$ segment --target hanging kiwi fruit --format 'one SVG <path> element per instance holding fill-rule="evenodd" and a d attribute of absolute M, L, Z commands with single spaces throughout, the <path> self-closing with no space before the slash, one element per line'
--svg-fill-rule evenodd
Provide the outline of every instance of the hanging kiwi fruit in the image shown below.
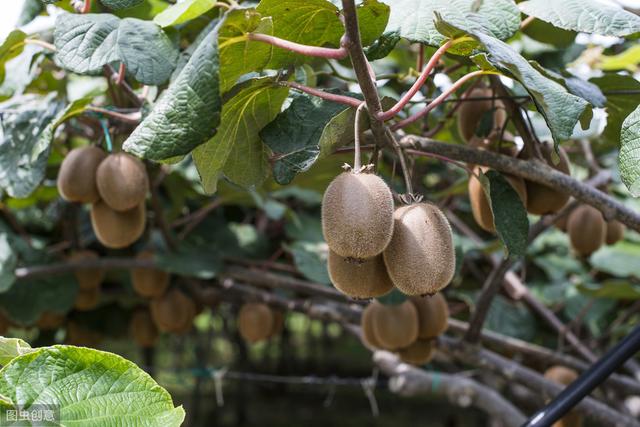
<path fill-rule="evenodd" d="M 416 307 L 408 299 L 399 304 L 381 304 L 373 302 L 381 306 L 375 310 L 372 321 L 373 331 L 374 335 L 379 342 L 382 348 L 390 350 L 396 350 L 407 347 L 413 343 L 418 337 L 419 332 L 418 321 L 418 315 Z"/>
<path fill-rule="evenodd" d="M 430 362 L 433 358 L 435 354 L 435 341 L 428 339 L 419 339 L 407 347 L 406 347 L 398 351 L 398 355 L 403 362 L 406 363 L 418 366 L 424 365 Z"/>
<path fill-rule="evenodd" d="M 196 310 L 195 304 L 191 298 L 177 288 L 170 290 L 158 298 L 152 299 L 149 305 L 152 318 L 158 329 L 163 332 L 182 332 L 186 329 L 190 329 Z"/>
<path fill-rule="evenodd" d="M 280 310 L 272 310 L 274 320 L 272 330 L 268 338 L 272 338 L 276 336 L 281 334 L 284 328 L 285 320 L 285 313 Z"/>
<path fill-rule="evenodd" d="M 98 305 L 100 300 L 100 296 L 101 292 L 99 287 L 91 289 L 79 289 L 74 302 L 74 308 L 79 311 L 89 311 L 95 309 Z"/>
<path fill-rule="evenodd" d="M 101 269 L 95 268 L 85 269 L 87 268 L 79 268 L 74 270 L 74 274 L 81 290 L 90 291 L 99 288 L 105 276 L 105 271 Z M 99 255 L 95 252 L 90 250 L 81 250 L 72 253 L 68 258 L 71 262 L 80 262 L 88 260 L 95 260 L 99 259 Z"/>
<path fill-rule="evenodd" d="M 156 343 L 159 336 L 159 332 L 155 324 L 149 311 L 145 309 L 138 309 L 133 314 L 130 320 L 129 327 L 129 332 L 135 343 L 139 346 L 144 348 L 153 347 Z"/>
<path fill-rule="evenodd" d="M 366 346 L 381 349 L 385 349 L 377 337 L 373 325 L 373 320 L 382 307 L 382 304 L 374 300 L 374 301 L 367 305 L 363 311 L 361 317 L 361 321 L 360 321 L 362 333 L 362 339 Z"/>
<path fill-rule="evenodd" d="M 41 314 L 36 323 L 36 327 L 42 330 L 55 330 L 61 327 L 64 323 L 65 319 L 65 315 L 57 313 L 50 311 L 46 311 Z"/>
<path fill-rule="evenodd" d="M 148 176 L 144 165 L 138 158 L 126 153 L 109 154 L 110 155 L 100 163 L 96 173 L 96 183 L 101 199 L 112 209 L 119 212 L 128 211 L 138 206 L 144 202 L 149 186 Z"/>
<path fill-rule="evenodd" d="M 494 140 L 498 138 L 501 130 L 505 125 L 507 117 L 506 111 L 503 103 L 499 100 L 484 99 L 482 100 L 471 100 L 462 102 L 458 110 L 457 115 L 458 132 L 465 142 L 469 143 L 473 139 L 478 137 L 478 133 L 482 133 L 480 139 Z M 494 92 L 489 88 L 481 87 L 470 90 L 465 98 L 491 98 Z M 488 114 L 491 120 L 487 129 L 483 131 L 482 126 L 487 120 Z"/>
<path fill-rule="evenodd" d="M 527 202 L 526 207 L 528 212 L 537 215 L 545 215 L 555 213 L 564 207 L 570 198 L 568 194 L 556 190 L 543 184 L 525 180 L 527 197 Z M 564 174 L 570 175 L 570 166 L 569 159 L 563 148 L 559 147 L 559 161 L 555 165 L 552 159 L 554 148 L 552 143 L 545 143 L 540 145 L 540 151 L 543 157 L 542 159 L 547 165 Z"/>
<path fill-rule="evenodd" d="M 100 148 L 96 146 L 86 146 L 71 150 L 64 159 L 60 167 L 57 180 L 57 187 L 60 194 L 64 199 L 71 202 L 88 203 L 93 203 L 99 200 L 100 196 L 96 182 L 96 172 L 100 164 L 108 155 Z"/>
<path fill-rule="evenodd" d="M 393 284 L 388 276 L 382 255 L 362 260 L 342 257 L 329 249 L 328 262 L 328 270 L 330 279 L 335 288 L 344 294 L 352 298 L 363 299 L 378 297 L 386 294 L 393 288 Z"/>
<path fill-rule="evenodd" d="M 249 343 L 253 344 L 267 339 L 271 336 L 275 322 L 274 313 L 268 305 L 261 303 L 245 303 L 240 309 L 238 314 L 237 325 L 238 330 L 242 338 Z"/>
<path fill-rule="evenodd" d="M 430 339 L 435 338 L 445 332 L 448 326 L 449 311 L 447 301 L 441 293 L 437 293 L 431 296 L 416 296 L 409 298 L 416 308 L 418 313 L 419 335 L 419 339 Z"/>
<path fill-rule="evenodd" d="M 605 239 L 605 243 L 608 245 L 614 245 L 619 241 L 623 239 L 626 226 L 620 222 L 616 220 L 611 221 L 607 222 L 607 229 Z"/>
<path fill-rule="evenodd" d="M 607 230 L 607 225 L 602 216 L 601 212 L 595 208 L 589 205 L 580 205 L 570 213 L 567 223 L 567 230 L 573 250 L 580 256 L 588 256 L 599 249 L 603 245 L 605 241 Z"/>
<path fill-rule="evenodd" d="M 136 268 L 131 270 L 131 277 L 132 285 L 136 293 L 141 296 L 147 298 L 153 298 L 158 297 L 164 294 L 169 285 L 170 275 L 165 271 L 153 268 Z M 154 259 L 154 253 L 151 251 L 141 251 L 136 257 L 136 259 L 146 261 Z"/>
<path fill-rule="evenodd" d="M 578 374 L 575 370 L 558 365 L 556 365 L 551 367 L 544 372 L 544 377 L 549 380 L 563 386 L 566 386 L 573 382 L 578 378 Z M 581 427 L 583 424 L 582 416 L 574 410 L 575 411 L 571 411 L 551 426 L 553 427 Z"/>
<path fill-rule="evenodd" d="M 142 236 L 145 229 L 146 221 L 146 207 L 144 202 L 129 210 L 121 212 L 114 210 L 101 200 L 91 206 L 91 221 L 95 235 L 100 242 L 105 246 L 112 249 L 120 249 L 129 246 Z"/>

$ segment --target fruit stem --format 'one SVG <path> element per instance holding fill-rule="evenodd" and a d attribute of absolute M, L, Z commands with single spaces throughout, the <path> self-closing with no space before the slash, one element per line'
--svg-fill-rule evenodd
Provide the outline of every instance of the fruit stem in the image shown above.
<path fill-rule="evenodd" d="M 108 152 L 110 153 L 113 151 L 113 147 L 111 138 L 110 133 L 108 127 L 108 122 L 106 119 L 102 119 L 101 118 L 100 123 L 102 127 Z"/>
<path fill-rule="evenodd" d="M 344 59 L 348 53 L 342 41 L 340 48 L 328 48 L 306 45 L 293 42 L 265 34 L 257 33 L 248 33 L 247 37 L 249 40 L 262 42 L 297 53 L 308 56 L 335 59 Z"/>
<path fill-rule="evenodd" d="M 361 130 L 360 126 L 361 116 L 361 112 L 366 106 L 366 102 L 361 102 L 357 109 L 355 114 L 354 133 L 354 169 L 355 173 L 359 173 L 361 169 L 361 157 L 360 142 Z"/>
<path fill-rule="evenodd" d="M 385 131 L 394 148 L 399 159 L 402 171 L 406 189 L 406 194 L 413 195 L 413 188 L 409 171 L 406 161 L 405 155 L 401 148 L 392 131 L 387 127 Z"/>
<path fill-rule="evenodd" d="M 356 98 L 351 97 L 343 95 L 335 94 L 306 86 L 295 82 L 289 82 L 285 81 L 283 82 L 279 82 L 278 84 L 289 87 L 308 94 L 330 101 L 335 102 L 357 108 L 361 105 L 362 101 Z"/>

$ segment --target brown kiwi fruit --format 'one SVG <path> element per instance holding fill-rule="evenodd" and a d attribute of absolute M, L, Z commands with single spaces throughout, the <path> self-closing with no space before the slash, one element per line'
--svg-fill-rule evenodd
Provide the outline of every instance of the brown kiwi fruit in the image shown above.
<path fill-rule="evenodd" d="M 42 313 L 36 323 L 36 327 L 37 327 L 41 330 L 55 330 L 59 328 L 63 325 L 66 315 L 48 311 Z"/>
<path fill-rule="evenodd" d="M 275 320 L 273 312 L 268 305 L 261 303 L 246 303 L 239 310 L 237 322 L 237 327 L 240 334 L 246 341 L 252 344 L 269 338 L 274 328 Z"/>
<path fill-rule="evenodd" d="M 625 225 L 620 222 L 616 220 L 607 222 L 607 229 L 606 233 L 605 242 L 608 245 L 613 245 L 619 241 L 623 239 L 625 230 Z"/>
<path fill-rule="evenodd" d="M 90 347 L 97 347 L 103 339 L 101 332 L 94 331 L 83 326 L 76 322 L 70 321 L 67 325 L 65 342 L 70 345 Z"/>
<path fill-rule="evenodd" d="M 94 268 L 90 269 L 76 269 L 74 274 L 81 290 L 87 290 L 87 291 L 99 288 L 105 276 L 105 271 L 101 269 Z M 71 254 L 68 259 L 71 261 L 95 260 L 99 259 L 99 255 L 95 252 L 90 250 L 81 250 L 83 251 L 78 251 Z"/>
<path fill-rule="evenodd" d="M 462 102 L 457 114 L 458 130 L 461 137 L 467 142 L 471 141 L 474 136 L 476 136 L 476 131 L 482 120 L 484 114 L 494 109 L 492 130 L 486 139 L 495 139 L 499 137 L 498 130 L 504 127 L 507 117 L 504 105 L 500 100 L 480 100 L 472 101 Z M 475 88 L 470 91 L 466 97 L 471 98 L 489 97 L 493 96 L 492 90 L 488 88 Z"/>
<path fill-rule="evenodd" d="M 390 241 L 393 230 L 393 196 L 387 184 L 379 177 L 372 173 L 356 173 L 348 171 L 337 176 L 327 188 L 323 197 L 322 208 L 322 227 L 324 236 L 329 248 L 344 258 L 364 259 L 373 257 L 381 253 Z"/>
<path fill-rule="evenodd" d="M 589 205 L 581 205 L 572 211 L 567 222 L 567 232 L 571 242 L 571 246 L 578 255 L 583 256 L 588 256 L 597 250 L 604 244 L 607 230 L 607 225 L 602 216 L 601 212 L 595 208 Z"/>
<path fill-rule="evenodd" d="M 191 298 L 178 289 L 173 288 L 158 298 L 152 299 L 149 305 L 152 318 L 158 329 L 163 332 L 181 332 L 190 329 L 195 313 L 195 304 Z"/>
<path fill-rule="evenodd" d="M 374 335 L 384 349 L 395 350 L 407 347 L 417 339 L 419 333 L 417 308 L 408 299 L 403 302 L 395 305 L 383 305 L 375 311 L 372 321 Z"/>
<path fill-rule="evenodd" d="M 89 311 L 94 309 L 98 306 L 100 299 L 100 288 L 95 288 L 86 290 L 82 289 L 79 289 L 74 303 L 74 308 L 79 311 Z"/>
<path fill-rule="evenodd" d="M 407 347 L 399 350 L 398 354 L 401 360 L 406 363 L 418 366 L 424 365 L 430 362 L 433 358 L 435 354 L 435 341 L 433 340 L 419 339 Z"/>
<path fill-rule="evenodd" d="M 284 327 L 285 317 L 283 312 L 279 310 L 272 310 L 274 320 L 273 325 L 272 331 L 271 332 L 269 338 L 274 337 L 282 333 Z"/>
<path fill-rule="evenodd" d="M 128 246 L 135 242 L 144 233 L 146 222 L 146 208 L 144 202 L 130 210 L 122 212 L 115 211 L 102 201 L 100 201 L 92 205 L 91 212 L 91 220 L 94 232 L 97 238 L 104 246 L 114 249 L 120 249 Z"/>
<path fill-rule="evenodd" d="M 98 190 L 101 198 L 111 209 L 118 211 L 126 211 L 130 210 L 144 202 L 149 186 L 148 176 L 144 165 L 139 159 L 126 153 L 110 154 L 99 166 L 96 173 L 96 181 Z"/>
<path fill-rule="evenodd" d="M 136 268 L 131 270 L 131 277 L 133 288 L 140 296 L 148 298 L 153 298 L 161 296 L 165 292 L 169 285 L 170 275 L 166 272 L 158 269 Z M 137 260 L 154 260 L 154 254 L 150 251 L 142 251 L 136 257 Z"/>
<path fill-rule="evenodd" d="M 551 367 L 545 371 L 544 376 L 547 379 L 560 385 L 567 386 L 578 378 L 578 374 L 575 370 L 557 365 Z M 581 415 L 575 411 L 571 411 L 560 420 L 554 423 L 552 427 L 580 427 L 583 423 Z"/>
<path fill-rule="evenodd" d="M 416 296 L 409 299 L 416 307 L 418 313 L 419 331 L 419 339 L 430 339 L 435 338 L 445 332 L 448 326 L 449 311 L 446 299 L 441 293 L 437 293 L 431 296 Z"/>
<path fill-rule="evenodd" d="M 57 180 L 57 185 L 60 195 L 66 200 L 71 202 L 90 203 L 96 202 L 100 197 L 96 183 L 96 172 L 99 164 L 108 156 L 103 150 L 95 146 L 86 146 L 71 150 L 64 159 L 60 167 Z"/>
<path fill-rule="evenodd" d="M 437 206 L 427 203 L 420 203 L 400 207 L 394 213 L 394 230 L 392 239 L 383 254 L 388 273 L 394 285 L 402 292 L 408 295 L 432 295 L 444 288 L 452 280 L 455 269 L 455 255 L 451 228 L 448 221 L 442 212 Z"/>
<path fill-rule="evenodd" d="M 380 349 L 384 349 L 383 345 L 380 342 L 375 333 L 373 326 L 373 320 L 378 314 L 383 305 L 375 300 L 364 308 L 361 317 L 361 321 L 362 339 L 365 345 L 366 346 Z"/>
<path fill-rule="evenodd" d="M 526 207 L 528 212 L 537 215 L 545 215 L 557 212 L 565 206 L 570 197 L 568 194 L 557 191 L 548 186 L 531 181 L 525 180 L 527 193 L 527 203 Z M 570 175 L 570 166 L 569 159 L 564 149 L 559 148 L 559 161 L 557 165 L 552 162 L 553 144 L 545 143 L 540 146 L 540 150 L 544 160 L 549 166 L 565 174 Z"/>
<path fill-rule="evenodd" d="M 130 335 L 137 344 L 141 347 L 153 347 L 156 343 L 159 336 L 159 332 L 153 320 L 149 311 L 145 309 L 135 310 L 130 320 L 129 327 Z"/>
<path fill-rule="evenodd" d="M 185 318 L 183 322 L 176 328 L 174 332 L 181 335 L 187 333 L 191 330 L 193 326 L 193 322 L 195 318 L 199 313 L 198 309 L 198 305 L 193 299 L 189 298 L 189 304 L 186 305 L 184 310 L 185 314 Z"/>
<path fill-rule="evenodd" d="M 486 231 L 494 233 L 495 231 L 494 219 L 489 199 L 486 194 L 480 181 L 475 175 L 470 175 L 468 183 L 468 192 L 473 216 L 477 224 Z M 519 177 L 511 175 L 505 175 L 506 179 L 519 196 L 525 207 L 527 200 L 526 186 L 524 180 Z M 485 167 L 475 167 L 473 170 L 474 174 L 486 173 L 490 169 Z"/>
<path fill-rule="evenodd" d="M 367 299 L 381 296 L 389 292 L 393 288 L 393 284 L 388 276 L 382 255 L 377 256 L 363 260 L 357 260 L 349 258 L 344 258 L 329 249 L 328 262 L 328 270 L 331 281 L 336 289 L 348 296 L 359 299 Z"/>

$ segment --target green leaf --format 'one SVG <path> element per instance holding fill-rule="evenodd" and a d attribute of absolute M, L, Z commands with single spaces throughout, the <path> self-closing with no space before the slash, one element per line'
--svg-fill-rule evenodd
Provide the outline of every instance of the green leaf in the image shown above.
<path fill-rule="evenodd" d="M 18 260 L 16 254 L 11 246 L 8 234 L 3 232 L 0 235 L 0 293 L 10 288 L 15 281 L 15 276 L 14 271 L 17 265 Z"/>
<path fill-rule="evenodd" d="M 556 27 L 546 22 L 540 20 L 534 19 L 523 29 L 523 33 L 529 37 L 539 42 L 559 47 L 565 48 L 571 45 L 575 40 L 577 33 L 573 31 L 564 30 Z"/>
<path fill-rule="evenodd" d="M 18 27 L 28 24 L 45 10 L 44 4 L 39 0 L 25 0 L 23 4 L 21 12 L 16 23 Z"/>
<path fill-rule="evenodd" d="M 24 46 L 24 41 L 28 35 L 19 30 L 14 30 L 9 34 L 0 47 L 0 83 L 4 81 L 5 77 L 5 63 L 22 53 Z"/>
<path fill-rule="evenodd" d="M 94 74 L 100 72 L 105 64 L 120 62 L 124 63 L 128 74 L 141 83 L 149 85 L 160 85 L 168 80 L 177 63 L 178 51 L 167 35 L 155 23 L 134 18 L 121 19 L 111 14 L 69 14 L 63 13 L 56 18 L 54 34 L 54 43 L 57 49 L 56 58 L 64 68 L 79 74 Z"/>
<path fill-rule="evenodd" d="M 7 364 L 16 357 L 35 351 L 28 343 L 21 339 L 17 338 L 10 338 L 0 337 L 0 365 L 5 365 Z"/>
<path fill-rule="evenodd" d="M 528 233 L 529 223 L 526 210 L 517 192 L 501 174 L 490 169 L 485 175 L 488 179 L 491 208 L 493 213 L 496 232 L 503 243 L 509 255 L 515 257 L 524 257 L 528 244 Z"/>
<path fill-rule="evenodd" d="M 609 56 L 605 55 L 602 56 L 599 68 L 606 71 L 615 70 L 627 70 L 633 73 L 637 68 L 638 64 L 640 64 L 640 45 L 636 44 L 623 52 L 616 55 Z"/>
<path fill-rule="evenodd" d="M 163 160 L 186 154 L 213 137 L 220 122 L 221 101 L 219 83 L 218 31 L 222 23 L 218 23 L 202 41 L 178 76 L 163 94 L 150 113 L 123 144 L 123 149 L 144 158 L 155 160 Z"/>
<path fill-rule="evenodd" d="M 640 105 L 623 121 L 621 132 L 621 143 L 619 155 L 619 166 L 621 179 L 634 197 L 640 197 Z"/>
<path fill-rule="evenodd" d="M 529 0 L 519 4 L 521 11 L 526 14 L 532 16 L 566 30 L 621 37 L 640 32 L 640 17 L 630 12 L 625 11 L 622 7 L 594 0 L 564 0 L 560 3 L 556 0 Z"/>
<path fill-rule="evenodd" d="M 217 2 L 216 0 L 187 0 L 175 4 L 166 9 L 159 14 L 155 16 L 153 21 L 158 25 L 164 28 L 165 27 L 174 26 L 196 18 L 204 14 L 214 7 Z"/>
<path fill-rule="evenodd" d="M 371 61 L 384 58 L 389 55 L 401 38 L 399 31 L 393 31 L 391 32 L 386 32 L 383 34 L 374 42 L 364 50 L 368 60 Z"/>
<path fill-rule="evenodd" d="M 188 242 L 180 245 L 177 251 L 162 253 L 157 255 L 157 265 L 165 270 L 178 275 L 208 280 L 216 277 L 221 267 L 221 255 L 219 251 L 204 242 L 197 244 Z"/>
<path fill-rule="evenodd" d="M 361 35 L 361 41 L 363 46 L 367 46 L 374 42 L 384 31 L 388 23 L 390 14 L 390 8 L 388 5 L 377 0 L 363 0 L 357 7 L 357 14 Z"/>
<path fill-rule="evenodd" d="M 595 298 L 605 298 L 627 300 L 635 300 L 640 299 L 640 286 L 634 284 L 626 280 L 616 279 L 618 280 L 607 280 L 600 284 L 579 284 L 578 288 L 582 293 Z"/>
<path fill-rule="evenodd" d="M 598 86 L 590 82 L 575 76 L 566 71 L 561 74 L 544 68 L 541 65 L 534 61 L 529 61 L 531 65 L 546 77 L 555 81 L 563 86 L 571 93 L 584 99 L 594 106 L 601 108 L 605 106 L 606 102 L 606 98 Z"/>
<path fill-rule="evenodd" d="M 216 191 L 218 179 L 222 172 L 232 181 L 244 187 L 250 187 L 261 183 L 267 175 L 268 166 L 266 152 L 258 132 L 277 115 L 288 93 L 288 88 L 274 85 L 273 78 L 259 78 L 250 80 L 237 86 L 230 94 L 230 98 L 223 106 L 221 125 L 218 134 L 193 152 L 193 157 L 206 192 L 211 193 Z"/>
<path fill-rule="evenodd" d="M 296 268 L 309 280 L 327 285 L 331 283 L 327 269 L 328 245 L 324 242 L 297 241 L 285 247 L 293 255 Z"/>
<path fill-rule="evenodd" d="M 616 147 L 620 144 L 622 123 L 634 110 L 638 105 L 637 97 L 628 95 L 634 92 L 640 91 L 640 82 L 633 77 L 617 74 L 607 74 L 606 76 L 590 79 L 590 81 L 598 86 L 606 96 L 607 100 L 605 106 L 607 114 L 607 124 L 602 136 L 604 140 L 612 146 Z"/>
<path fill-rule="evenodd" d="M 0 370 L 0 394 L 10 400 L 10 408 L 2 407 L 3 417 L 8 409 L 26 409 L 40 405 L 50 405 L 59 409 L 59 425 L 72 426 L 107 426 L 111 425 L 177 427 L 184 421 L 184 410 L 180 407 L 174 408 L 170 394 L 156 383 L 154 379 L 133 363 L 115 354 L 82 347 L 64 346 L 55 346 L 40 349 L 17 357 Z"/>
<path fill-rule="evenodd" d="M 397 32 L 403 37 L 412 42 L 422 43 L 433 46 L 439 46 L 445 41 L 445 37 L 436 28 L 434 21 L 434 12 L 438 12 L 444 20 L 459 28 L 467 31 L 476 30 L 489 34 L 499 39 L 506 39 L 512 36 L 519 28 L 520 20 L 520 14 L 513 0 L 497 0 L 481 2 L 480 8 L 474 11 L 477 1 L 473 0 L 387 0 L 391 8 L 391 13 L 385 33 Z M 450 51 L 456 51 L 455 47 Z"/>
<path fill-rule="evenodd" d="M 99 0 L 103 5 L 111 9 L 115 10 L 132 8 L 141 4 L 145 1 L 143 0 Z"/>
<path fill-rule="evenodd" d="M 527 308 L 520 303 L 513 304 L 507 301 L 504 297 L 497 295 L 494 299 L 487 315 L 486 324 L 486 328 L 505 335 L 529 341 L 533 339 L 536 335 L 536 319 Z"/>
<path fill-rule="evenodd" d="M 606 246 L 601 248 L 590 257 L 590 264 L 598 270 L 612 275 L 618 277 L 626 277 L 633 276 L 640 279 L 640 269 L 637 268 L 640 264 L 640 246 L 636 243 L 628 241 L 621 241 L 613 246 Z"/>

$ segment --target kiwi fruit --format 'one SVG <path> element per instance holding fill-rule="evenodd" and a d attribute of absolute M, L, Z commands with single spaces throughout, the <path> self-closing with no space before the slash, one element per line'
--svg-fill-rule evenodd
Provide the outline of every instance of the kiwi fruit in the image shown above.
<path fill-rule="evenodd" d="M 105 271 L 101 269 L 93 268 L 91 269 L 76 269 L 74 273 L 76 279 L 79 285 L 80 289 L 88 291 L 99 288 L 105 277 Z M 68 258 L 70 261 L 79 262 L 86 260 L 95 260 L 99 259 L 99 255 L 95 252 L 90 250 L 83 250 L 72 253 Z"/>
<path fill-rule="evenodd" d="M 272 330 L 270 334 L 269 338 L 276 336 L 282 333 L 284 327 L 285 317 L 283 312 L 279 310 L 272 310 L 274 320 Z"/>
<path fill-rule="evenodd" d="M 362 340 L 366 346 L 380 349 L 384 348 L 377 337 L 373 327 L 373 320 L 378 314 L 383 306 L 378 302 L 374 300 L 373 302 L 368 305 L 363 311 L 361 317 Z"/>
<path fill-rule="evenodd" d="M 615 220 L 607 222 L 607 227 L 605 239 L 605 243 L 608 245 L 613 245 L 624 238 L 625 226 L 620 222 Z"/>
<path fill-rule="evenodd" d="M 198 308 L 198 304 L 193 300 L 189 298 L 190 303 L 186 305 L 184 310 L 185 314 L 183 322 L 179 325 L 178 325 L 174 331 L 175 333 L 180 335 L 188 333 L 192 328 L 194 319 L 199 313 Z"/>
<path fill-rule="evenodd" d="M 99 345 L 103 338 L 102 334 L 96 331 L 87 328 L 74 321 L 69 321 L 67 325 L 65 342 L 70 345 L 90 347 L 96 347 Z"/>
<path fill-rule="evenodd" d="M 572 247 L 577 254 L 581 256 L 588 256 L 600 248 L 605 241 L 607 230 L 607 225 L 602 216 L 601 212 L 595 208 L 589 205 L 582 205 L 574 209 L 569 216 L 567 223 L 567 232 L 569 236 Z"/>
<path fill-rule="evenodd" d="M 560 192 L 546 185 L 527 180 L 525 180 L 527 196 L 527 202 L 526 207 L 528 212 L 537 215 L 543 215 L 555 213 L 564 207 L 570 198 L 568 194 Z M 569 159 L 564 149 L 559 148 L 559 161 L 556 165 L 551 159 L 554 151 L 553 144 L 545 143 L 540 146 L 540 150 L 544 161 L 551 167 L 565 174 L 570 175 L 570 168 Z"/>
<path fill-rule="evenodd" d="M 388 276 L 382 255 L 362 260 L 357 260 L 350 258 L 344 258 L 329 249 L 328 262 L 328 270 L 331 281 L 336 289 L 348 296 L 353 298 L 362 299 L 372 298 L 381 296 L 389 292 L 393 288 L 393 284 Z"/>
<path fill-rule="evenodd" d="M 178 289 L 175 288 L 170 290 L 158 298 L 152 299 L 149 305 L 152 318 L 155 324 L 160 331 L 165 332 L 181 333 L 190 329 L 195 313 L 195 304 L 191 298 Z"/>
<path fill-rule="evenodd" d="M 100 299 L 100 288 L 96 288 L 92 289 L 79 289 L 74 304 L 74 308 L 79 311 L 88 311 L 92 310 L 98 306 Z"/>
<path fill-rule="evenodd" d="M 373 331 L 376 338 L 384 349 L 395 350 L 407 347 L 417 339 L 419 334 L 418 315 L 416 307 L 408 299 L 403 302 L 395 305 L 382 305 L 376 310 L 372 320 Z"/>
<path fill-rule="evenodd" d="M 380 254 L 384 250 L 391 238 L 393 230 L 393 196 L 387 184 L 377 175 L 370 173 L 358 173 L 347 171 L 337 176 L 327 188 L 323 197 L 322 208 L 322 228 L 325 239 L 330 249 L 344 258 L 363 259 L 370 258 Z"/>
<path fill-rule="evenodd" d="M 169 285 L 170 276 L 167 272 L 157 269 L 139 268 L 131 269 L 131 278 L 133 287 L 137 294 L 143 297 L 150 298 L 160 297 L 165 292 Z M 137 260 L 153 260 L 154 256 L 153 252 L 149 251 L 142 251 L 136 257 Z"/>
<path fill-rule="evenodd" d="M 468 182 L 468 192 L 473 216 L 477 224 L 486 231 L 494 233 L 495 231 L 494 219 L 489 199 L 480 181 L 475 175 L 471 175 Z M 526 185 L 522 178 L 511 175 L 505 175 L 506 179 L 519 196 L 525 207 L 527 200 Z M 486 173 L 490 169 L 485 167 L 475 167 L 473 170 L 474 174 Z"/>
<path fill-rule="evenodd" d="M 137 344 L 141 347 L 151 347 L 155 345 L 159 336 L 159 332 L 153 320 L 149 311 L 140 309 L 134 312 L 130 320 L 129 327 L 130 335 Z"/>
<path fill-rule="evenodd" d="M 545 371 L 544 376 L 547 379 L 560 385 L 567 386 L 578 378 L 578 374 L 575 370 L 557 365 L 551 367 Z M 575 411 L 571 411 L 558 421 L 551 427 L 580 427 L 583 423 L 581 415 Z"/>
<path fill-rule="evenodd" d="M 449 311 L 446 299 L 441 293 L 437 293 L 431 296 L 414 296 L 409 299 L 415 306 L 418 312 L 419 334 L 419 339 L 430 339 L 435 338 L 445 332 L 448 326 Z"/>
<path fill-rule="evenodd" d="M 433 340 L 419 339 L 407 347 L 399 350 L 398 354 L 401 360 L 406 363 L 418 366 L 424 365 L 430 362 L 435 354 L 435 341 Z"/>
<path fill-rule="evenodd" d="M 96 183 L 101 199 L 112 209 L 118 211 L 126 211 L 132 209 L 144 202 L 149 186 L 148 176 L 144 165 L 140 160 L 133 156 L 126 153 L 118 153 L 110 155 L 100 163 L 96 173 Z"/>
<path fill-rule="evenodd" d="M 566 232 L 567 230 L 567 224 L 569 216 L 570 215 L 566 214 L 561 217 L 555 220 L 554 222 L 554 226 L 561 231 Z"/>
<path fill-rule="evenodd" d="M 1 311 L 0 312 L 0 335 L 5 336 L 7 333 L 9 328 L 13 325 L 9 318 Z"/>
<path fill-rule="evenodd" d="M 36 323 L 36 326 L 41 330 L 55 330 L 62 326 L 66 315 L 48 311 L 42 313 Z"/>
<path fill-rule="evenodd" d="M 476 132 L 485 114 L 493 110 L 493 122 L 491 131 L 486 139 L 495 139 L 499 137 L 498 130 L 504 127 L 507 117 L 504 105 L 500 100 L 477 100 L 472 101 L 462 102 L 457 115 L 458 130 L 461 137 L 467 142 L 471 141 L 474 136 L 476 136 Z M 491 89 L 479 87 L 471 90 L 466 97 L 470 98 L 492 97 L 493 93 Z"/>
<path fill-rule="evenodd" d="M 57 180 L 57 187 L 60 194 L 65 200 L 72 202 L 89 203 L 93 203 L 99 200 L 100 196 L 96 183 L 96 172 L 100 163 L 108 156 L 103 150 L 95 146 L 88 146 L 74 149 L 69 152 L 61 164 Z"/>
<path fill-rule="evenodd" d="M 452 280 L 455 269 L 455 253 L 451 228 L 445 216 L 437 206 L 427 203 L 419 203 L 400 207 L 394 213 L 394 230 L 392 239 L 383 254 L 388 273 L 394 285 L 402 292 L 408 295 L 432 295 L 444 288 Z"/>
<path fill-rule="evenodd" d="M 146 208 L 144 202 L 130 210 L 122 212 L 116 211 L 112 209 L 102 200 L 92 205 L 91 212 L 91 220 L 94 232 L 98 240 L 105 246 L 112 249 L 120 249 L 128 246 L 135 242 L 144 233 L 146 222 Z"/>
<path fill-rule="evenodd" d="M 244 303 L 239 311 L 237 321 L 237 328 L 242 338 L 249 343 L 253 344 L 266 339 L 270 337 L 275 326 L 276 321 L 274 313 L 268 305 L 261 303 Z"/>

